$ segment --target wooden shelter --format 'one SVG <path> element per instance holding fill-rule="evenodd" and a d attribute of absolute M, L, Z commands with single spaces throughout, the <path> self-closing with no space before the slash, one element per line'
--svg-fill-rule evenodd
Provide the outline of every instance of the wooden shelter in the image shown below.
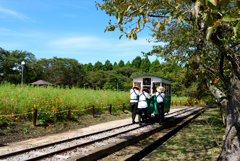
<path fill-rule="evenodd" d="M 43 80 L 39 80 L 37 81 L 29 84 L 34 85 L 54 85 L 54 84 L 47 82 Z"/>

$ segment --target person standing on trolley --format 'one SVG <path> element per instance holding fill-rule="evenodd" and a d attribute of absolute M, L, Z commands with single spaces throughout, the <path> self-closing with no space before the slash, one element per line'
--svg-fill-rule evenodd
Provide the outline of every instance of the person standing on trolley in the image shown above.
<path fill-rule="evenodd" d="M 164 100 L 165 96 L 164 91 L 165 93 L 165 88 L 161 86 L 157 87 L 156 97 L 157 99 L 157 108 L 159 115 L 159 125 L 161 125 L 163 121 L 164 115 Z"/>
<path fill-rule="evenodd" d="M 135 86 L 130 90 L 130 100 L 131 98 L 130 103 L 132 115 L 132 123 L 135 124 L 135 119 L 138 105 L 138 101 L 139 93 L 140 93 L 139 91 L 139 87 Z"/>
<path fill-rule="evenodd" d="M 154 96 L 152 95 L 150 98 L 149 91 L 147 88 L 143 88 L 142 91 L 142 93 L 140 93 L 139 98 L 138 108 L 139 116 L 138 114 L 139 126 L 143 125 L 141 123 L 142 116 L 142 112 L 144 112 L 144 116 L 143 120 L 146 121 L 147 117 L 147 109 L 148 105 L 146 101 L 148 100 L 146 99 L 150 99 Z"/>

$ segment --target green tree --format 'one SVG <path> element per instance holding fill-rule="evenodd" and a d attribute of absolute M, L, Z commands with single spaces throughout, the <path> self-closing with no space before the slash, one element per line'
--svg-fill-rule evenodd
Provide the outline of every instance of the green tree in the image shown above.
<path fill-rule="evenodd" d="M 124 61 L 122 60 L 120 60 L 118 64 L 118 65 L 120 68 L 125 66 Z"/>
<path fill-rule="evenodd" d="M 149 60 L 147 56 L 146 58 L 142 59 L 140 68 L 142 71 L 143 72 L 147 73 L 149 70 L 149 68 L 151 64 L 150 60 Z"/>
<path fill-rule="evenodd" d="M 131 65 L 130 61 L 128 61 L 125 66 L 127 67 L 131 67 Z"/>
<path fill-rule="evenodd" d="M 92 63 L 88 63 L 86 66 L 86 71 L 92 71 L 93 70 L 93 66 Z"/>
<path fill-rule="evenodd" d="M 137 56 L 132 62 L 132 67 L 134 67 L 140 69 L 141 63 L 142 60 L 140 56 Z"/>
<path fill-rule="evenodd" d="M 83 79 L 85 75 L 84 69 L 83 65 L 78 62 L 78 61 L 74 59 L 60 58 L 55 57 L 51 59 L 45 59 L 43 58 L 38 61 L 38 65 L 42 67 L 43 75 L 44 80 L 48 81 L 57 85 L 70 86 L 70 87 L 74 86 L 83 87 Z"/>
<path fill-rule="evenodd" d="M 108 71 L 112 70 L 113 67 L 110 61 L 108 60 L 106 60 L 104 66 L 103 64 L 103 69 L 104 71 Z"/>
<path fill-rule="evenodd" d="M 152 29 L 154 38 L 164 40 L 167 44 L 163 46 L 158 46 L 154 47 L 153 51 L 147 54 L 156 54 L 166 60 L 172 60 L 186 65 L 188 71 L 192 73 L 200 84 L 205 84 L 205 86 L 220 105 L 225 109 L 226 123 L 225 139 L 222 147 L 222 152 L 217 160 L 240 160 L 240 148 L 235 148 L 240 146 L 240 125 L 238 120 L 240 120 L 240 69 L 239 52 L 240 48 L 239 31 L 240 15 L 239 17 L 240 1 L 219 0 L 188 0 L 184 1 L 176 0 L 164 0 L 160 1 L 152 0 L 147 1 L 143 0 L 136 1 L 132 0 L 123 1 L 117 0 L 106 0 L 103 4 L 96 3 L 96 6 L 106 11 L 107 15 L 116 15 L 117 23 L 113 25 L 109 21 L 109 26 L 105 27 L 105 31 L 113 31 L 117 28 L 129 38 L 137 39 L 137 33 L 148 26 Z M 170 41 L 169 37 L 173 37 Z M 131 24 L 136 24 L 135 26 Z M 168 36 L 164 38 L 167 34 Z"/>
<path fill-rule="evenodd" d="M 125 67 L 127 66 L 120 68 L 116 70 L 116 73 L 119 75 L 120 74 L 127 77 L 128 78 L 134 73 L 139 71 L 139 69 L 132 67 Z"/>
<path fill-rule="evenodd" d="M 150 64 L 149 72 L 157 72 L 159 69 L 160 71 L 159 67 L 160 63 L 158 59 L 154 60 L 156 61 L 153 61 L 151 65 Z"/>
<path fill-rule="evenodd" d="M 34 60 L 36 60 L 35 56 L 32 53 L 25 51 L 16 50 L 12 51 L 8 51 L 1 48 L 0 49 L 0 81 L 2 82 L 6 81 L 11 83 L 15 83 L 16 84 L 21 83 L 22 66 L 21 63 L 23 60 L 25 63 L 23 71 L 24 73 L 23 82 L 26 83 L 31 83 L 32 79 L 32 75 L 33 76 L 31 72 L 32 71 L 31 64 Z"/>
<path fill-rule="evenodd" d="M 115 62 L 114 62 L 113 66 L 113 70 L 115 70 L 119 68 L 118 64 Z"/>
<path fill-rule="evenodd" d="M 99 61 L 98 61 L 94 64 L 93 69 L 94 73 L 95 72 L 103 69 L 103 64 Z"/>

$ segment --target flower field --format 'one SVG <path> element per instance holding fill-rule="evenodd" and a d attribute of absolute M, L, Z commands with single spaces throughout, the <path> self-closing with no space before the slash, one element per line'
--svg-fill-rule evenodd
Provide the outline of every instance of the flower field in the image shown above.
<path fill-rule="evenodd" d="M 70 107 L 71 111 L 71 117 L 76 117 L 81 114 L 85 111 L 90 108 L 94 105 L 96 108 L 101 107 L 109 107 L 110 103 L 114 107 L 118 106 L 119 108 L 123 103 L 128 104 L 130 99 L 129 97 L 129 93 L 120 91 L 119 92 L 113 91 L 102 90 L 82 89 L 76 88 L 66 89 L 58 87 L 58 88 L 50 86 L 36 86 L 36 87 L 24 85 L 23 86 L 11 84 L 0 84 L 0 124 L 6 119 L 27 119 L 31 120 L 35 108 L 38 112 L 38 119 L 41 120 L 46 121 L 50 119 L 59 120 L 67 118 L 67 113 Z"/>

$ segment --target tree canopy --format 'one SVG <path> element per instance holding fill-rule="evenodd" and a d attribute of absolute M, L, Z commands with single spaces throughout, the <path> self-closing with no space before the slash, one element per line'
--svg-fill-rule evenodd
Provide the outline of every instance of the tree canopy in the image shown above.
<path fill-rule="evenodd" d="M 116 18 L 116 23 L 112 24 L 110 19 L 109 24 L 104 31 L 114 31 L 117 27 L 121 33 L 120 38 L 125 34 L 127 38 L 137 40 L 137 33 L 141 32 L 147 26 L 151 28 L 153 38 L 157 41 L 165 42 L 166 44 L 162 46 L 155 46 L 151 52 L 145 53 L 150 55 L 154 54 L 163 58 L 168 61 L 175 61 L 188 68 L 187 72 L 195 78 L 199 83 L 198 93 L 203 88 L 203 84 L 216 99 L 219 104 L 225 109 L 226 121 L 227 120 L 224 146 L 218 160 L 240 160 L 240 139 L 238 135 L 240 132 L 240 103 L 240 60 L 239 62 L 240 50 L 239 45 L 240 41 L 239 37 L 240 1 L 234 0 L 188 0 L 184 1 L 176 0 L 125 0 L 124 2 L 119 0 L 103 0 L 102 4 L 96 2 L 96 7 L 99 7 L 115 20 Z M 238 147 L 237 149 L 233 147 Z"/>

